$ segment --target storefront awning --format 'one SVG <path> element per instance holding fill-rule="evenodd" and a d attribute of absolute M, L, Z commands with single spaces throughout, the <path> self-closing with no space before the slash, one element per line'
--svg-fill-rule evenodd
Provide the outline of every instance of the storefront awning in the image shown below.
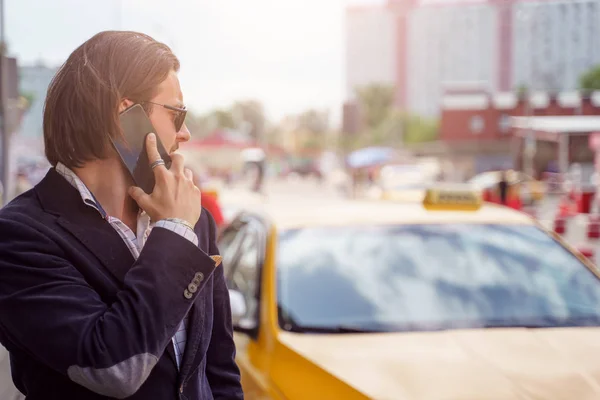
<path fill-rule="evenodd" d="M 527 136 L 532 130 L 536 133 L 545 133 L 553 135 L 559 135 L 564 134 L 569 135 L 576 134 L 574 135 L 588 134 L 592 132 L 600 131 L 600 116 L 535 116 L 533 117 L 515 117 L 511 118 L 511 125 L 515 130 L 515 135 L 522 137 Z"/>

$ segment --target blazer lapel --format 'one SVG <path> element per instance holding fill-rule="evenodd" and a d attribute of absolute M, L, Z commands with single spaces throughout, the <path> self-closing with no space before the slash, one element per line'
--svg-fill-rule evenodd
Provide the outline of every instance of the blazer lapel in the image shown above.
<path fill-rule="evenodd" d="M 99 259 L 106 269 L 110 271 L 119 282 L 123 282 L 125 275 L 135 261 L 129 249 L 117 232 L 99 215 L 93 219 L 96 221 L 87 220 L 86 225 L 82 225 L 78 222 L 74 222 L 70 219 L 62 217 L 58 220 L 59 224 L 70 233 Z"/>
<path fill-rule="evenodd" d="M 35 188 L 38 197 L 45 210 L 58 216 L 58 224 L 67 231 L 97 257 L 102 264 L 119 282 L 123 281 L 125 275 L 133 263 L 134 259 L 129 249 L 121 237 L 115 230 L 101 215 L 98 211 L 84 203 L 79 192 L 52 168 L 51 168 L 45 177 Z"/>

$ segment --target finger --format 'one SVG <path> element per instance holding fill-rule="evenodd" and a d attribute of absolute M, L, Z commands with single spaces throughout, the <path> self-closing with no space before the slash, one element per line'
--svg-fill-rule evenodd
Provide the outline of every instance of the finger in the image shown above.
<path fill-rule="evenodd" d="M 169 156 L 171 156 L 171 165 L 170 170 L 175 173 L 183 174 L 184 172 L 184 158 L 181 154 L 177 153 L 173 153 Z"/>
<path fill-rule="evenodd" d="M 161 159 L 161 157 L 157 148 L 157 144 L 156 135 L 153 133 L 149 133 L 146 138 L 146 147 L 148 159 L 149 163 L 151 164 Z"/>
<path fill-rule="evenodd" d="M 144 210 L 146 210 L 150 199 L 150 196 L 144 192 L 144 190 L 138 187 L 133 186 L 129 188 L 128 192 L 130 196 L 135 200 L 138 205 L 138 206 Z"/>
<path fill-rule="evenodd" d="M 189 168 L 185 168 L 184 170 L 184 174 L 186 178 L 192 181 L 193 181 L 193 175 L 192 171 Z"/>

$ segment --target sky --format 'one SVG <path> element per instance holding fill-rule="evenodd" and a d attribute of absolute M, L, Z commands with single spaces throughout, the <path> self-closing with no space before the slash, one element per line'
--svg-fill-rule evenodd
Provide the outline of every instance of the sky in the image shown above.
<path fill-rule="evenodd" d="M 269 119 L 276 121 L 287 115 L 299 113 L 309 108 L 328 109 L 334 123 L 339 123 L 344 84 L 344 10 L 347 5 L 381 3 L 381 0 L 87 0 L 4 0 L 6 16 L 5 32 L 11 54 L 17 57 L 21 65 L 31 64 L 40 60 L 50 66 L 59 66 L 76 47 L 99 31 L 117 29 L 142 31 L 171 46 L 181 61 L 180 77 L 185 101 L 189 108 L 197 112 L 204 112 L 217 107 L 226 107 L 236 100 L 259 99 L 264 105 Z"/>

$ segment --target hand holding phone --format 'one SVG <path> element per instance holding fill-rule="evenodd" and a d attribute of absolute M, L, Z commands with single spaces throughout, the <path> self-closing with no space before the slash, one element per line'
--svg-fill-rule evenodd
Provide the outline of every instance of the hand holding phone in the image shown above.
<path fill-rule="evenodd" d="M 122 137 L 112 140 L 113 145 L 120 157 L 124 165 L 132 177 L 135 184 L 149 194 L 153 191 L 155 184 L 154 174 L 151 169 L 146 146 L 146 139 L 149 133 L 156 132 L 150 120 L 140 104 L 136 104 L 121 113 L 119 117 L 123 135 Z M 167 170 L 171 166 L 171 158 L 158 138 L 157 138 L 155 146 L 161 158 L 165 163 Z"/>
<path fill-rule="evenodd" d="M 156 161 L 162 160 L 158 149 L 156 135 L 150 133 L 146 140 L 147 157 L 150 165 L 156 165 L 152 170 L 156 184 L 151 194 L 147 194 L 139 187 L 130 187 L 129 194 L 150 217 L 153 222 L 169 218 L 176 218 L 185 221 L 193 227 L 200 217 L 202 208 L 200 191 L 193 182 L 193 175 L 189 169 L 185 169 L 183 156 L 179 154 L 172 154 L 171 159 L 171 168 L 167 169 L 165 165 Z"/>

